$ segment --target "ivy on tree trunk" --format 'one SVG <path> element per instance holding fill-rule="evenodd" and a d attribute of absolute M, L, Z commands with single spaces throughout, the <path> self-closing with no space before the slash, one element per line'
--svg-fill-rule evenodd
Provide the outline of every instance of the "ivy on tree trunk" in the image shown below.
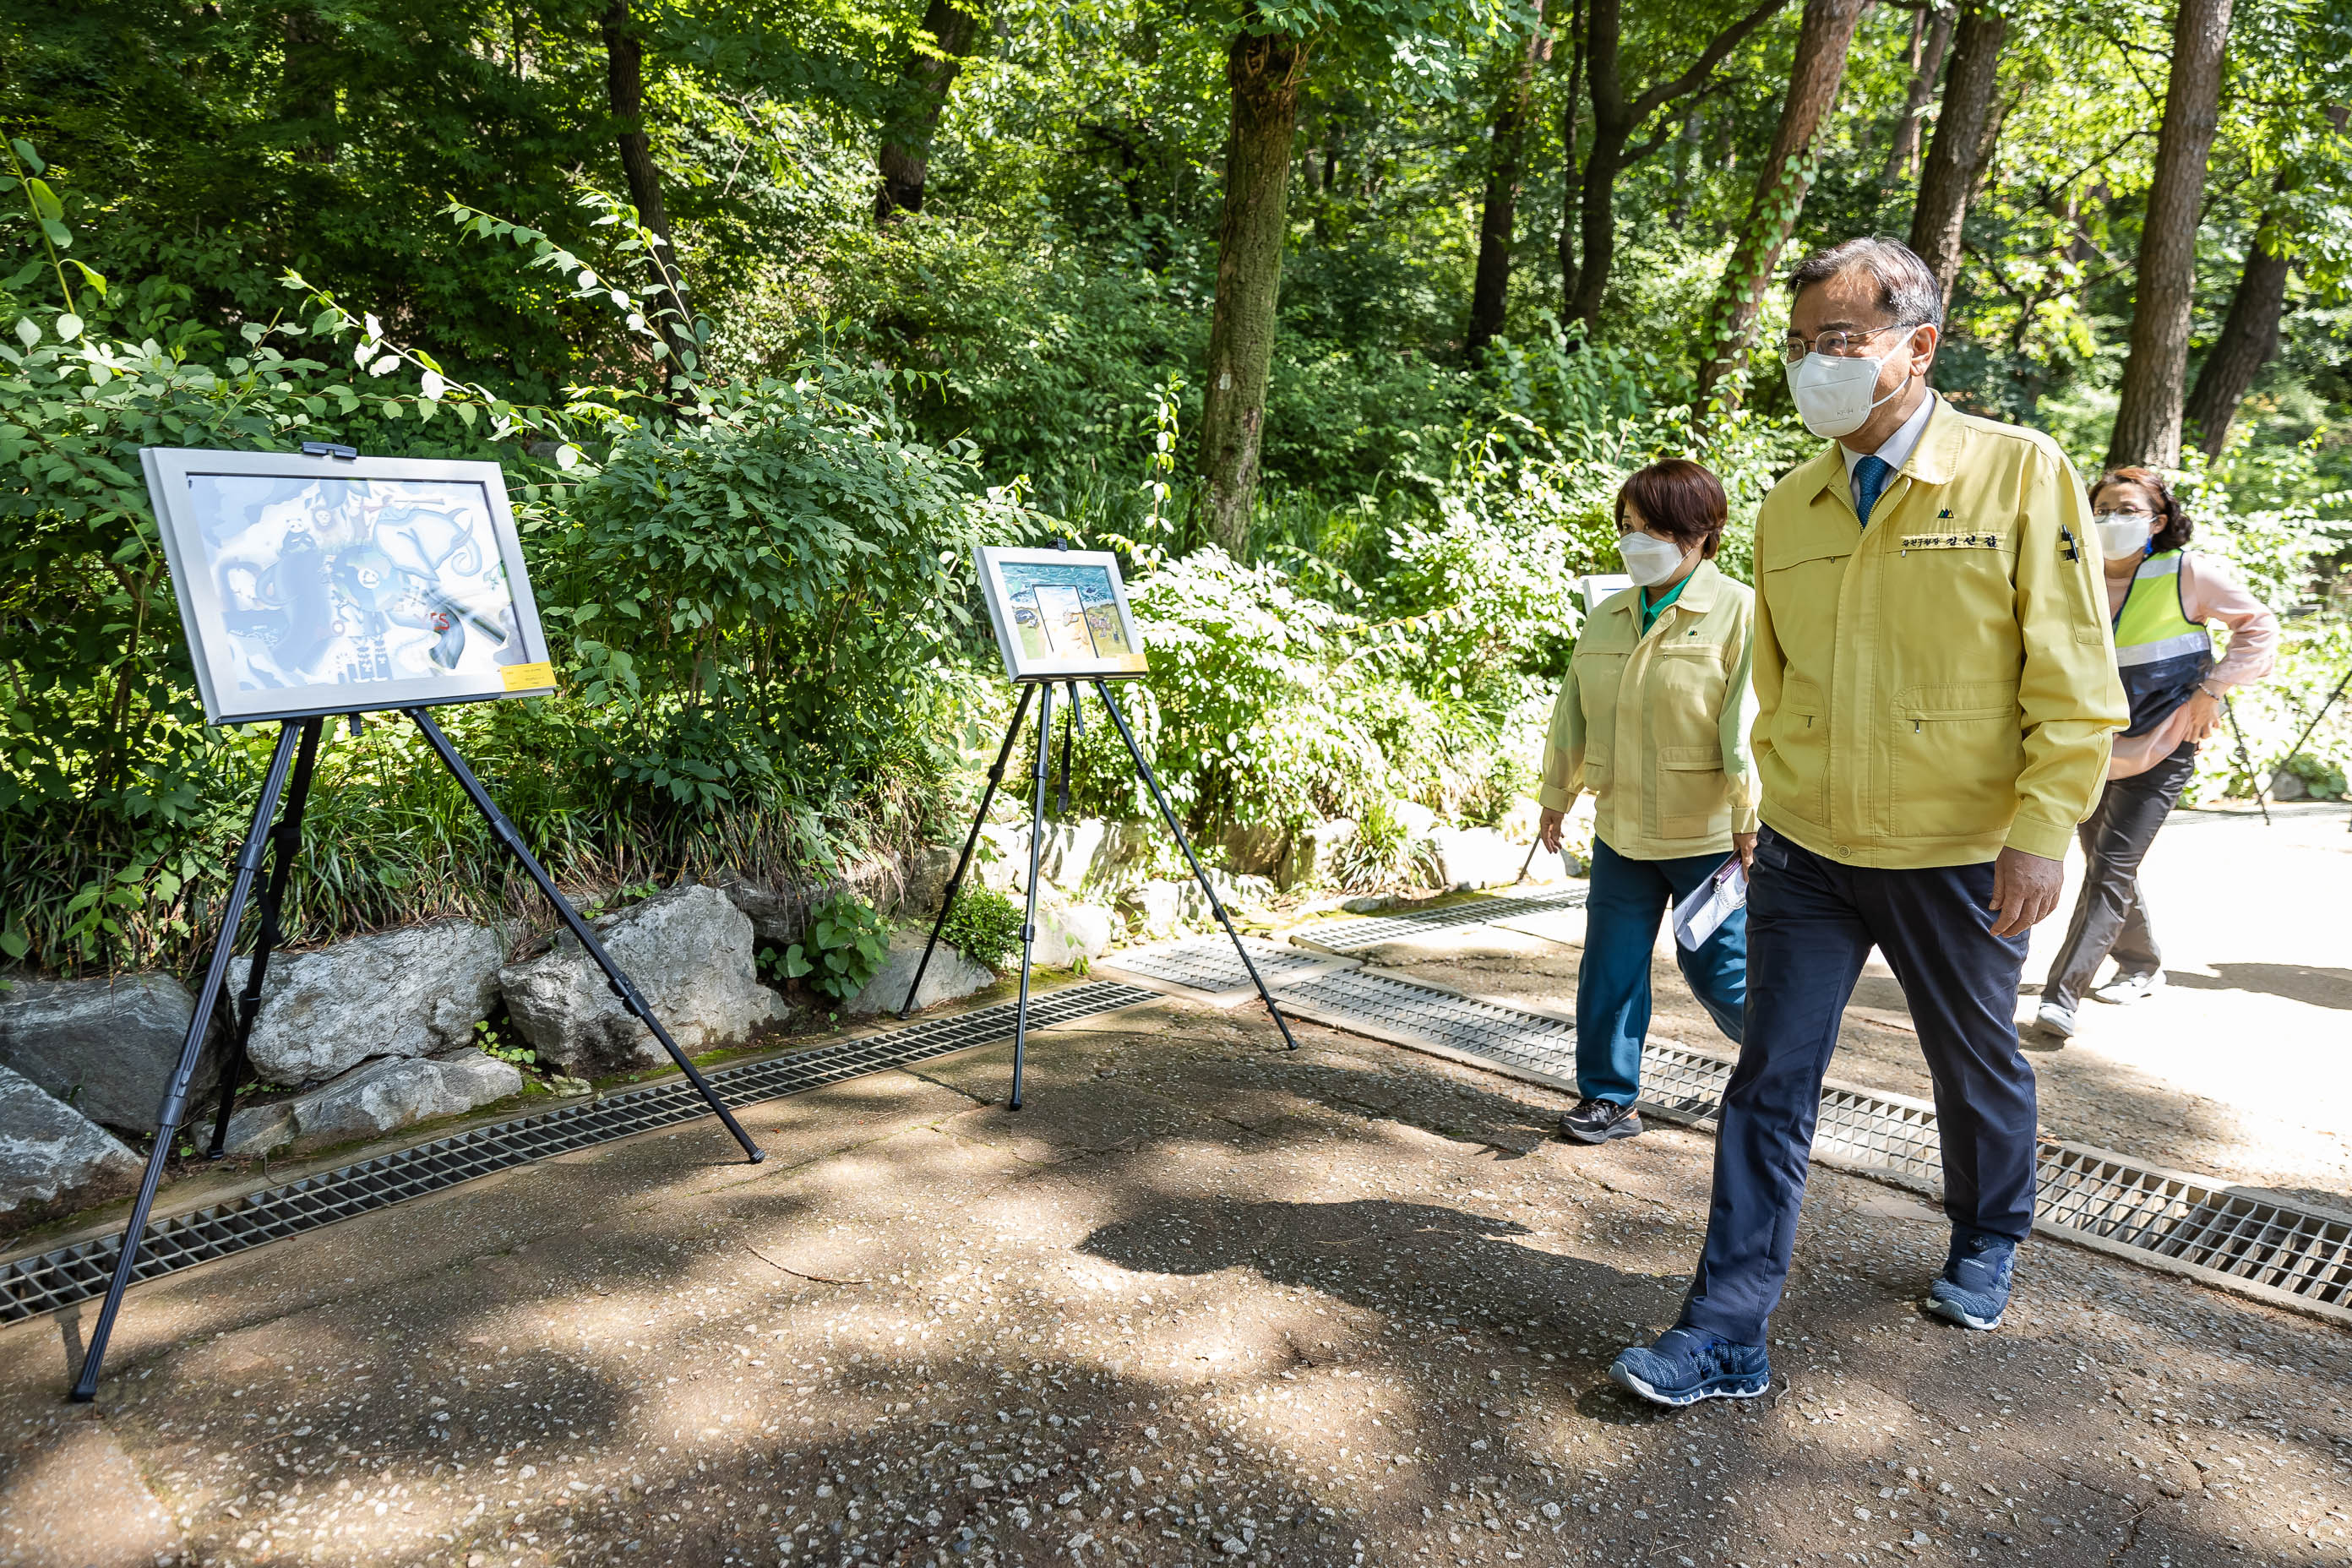
<path fill-rule="evenodd" d="M 1542 26 L 1541 3 L 1538 0 L 1527 47 L 1497 100 L 1491 124 L 1488 174 L 1482 204 L 1479 241 L 1465 351 L 1474 362 L 1503 330 L 1516 224 L 1516 204 L 1523 165 L 1527 125 L 1535 65 L 1547 54 L 1548 39 Z"/>
<path fill-rule="evenodd" d="M 1806 0 L 1780 121 L 1752 198 L 1748 216 L 1706 318 L 1708 339 L 1698 382 L 1697 401 L 1702 406 L 1719 391 L 1727 402 L 1737 397 L 1737 372 L 1744 362 L 1763 295 L 1802 208 L 1813 175 L 1812 145 L 1816 132 L 1837 98 L 1847 54 L 1865 0 Z"/>
<path fill-rule="evenodd" d="M 1245 550 L 1252 500 L 1259 475 L 1263 421 L 1274 336 L 1286 219 L 1286 198 L 1306 47 L 1292 37 L 1243 33 L 1234 38 L 1227 59 L 1232 107 L 1202 429 L 1202 459 L 1211 533 L 1236 558 Z"/>
<path fill-rule="evenodd" d="M 1914 209 L 1909 245 L 1935 274 L 1948 307 L 1962 257 L 1963 232 L 1969 205 L 1997 138 L 2000 117 L 1995 109 L 2000 63 L 2007 37 L 2007 17 L 1981 0 L 1967 6 L 1957 26 L 1949 77 Z"/>
<path fill-rule="evenodd" d="M 913 97 L 913 111 L 882 141 L 878 160 L 880 182 L 875 203 L 875 222 L 884 224 L 899 212 L 919 212 L 923 201 L 930 146 L 950 90 L 982 30 L 983 14 L 979 0 L 930 0 L 920 26 L 929 47 L 919 47 L 908 56 L 902 71 Z"/>
<path fill-rule="evenodd" d="M 691 368 L 698 352 L 686 282 L 678 264 L 664 203 L 660 170 L 653 157 L 644 124 L 642 42 L 629 12 L 628 0 L 612 0 L 601 21 L 606 51 L 608 103 L 617 126 L 616 143 L 626 184 L 642 225 L 653 237 L 650 261 L 666 294 L 655 320 L 671 353 L 662 378 L 667 384 L 680 368 Z"/>
<path fill-rule="evenodd" d="M 2180 456 L 2189 337 L 2195 298 L 2196 242 L 2210 153 L 2218 125 L 2219 99 L 2232 0 L 2180 0 L 2174 27 L 2171 68 L 2154 172 L 2142 227 L 2130 342 L 2107 458 L 2108 466 L 2174 467 Z"/>

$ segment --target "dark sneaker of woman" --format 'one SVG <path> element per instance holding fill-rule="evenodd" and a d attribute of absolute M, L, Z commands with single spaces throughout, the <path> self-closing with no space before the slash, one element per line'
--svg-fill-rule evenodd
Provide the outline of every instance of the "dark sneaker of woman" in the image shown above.
<path fill-rule="evenodd" d="M 1710 1398 L 1747 1398 L 1764 1394 L 1772 1381 L 1766 1349 L 1761 1345 L 1738 1345 L 1708 1331 L 1679 1327 L 1667 1331 L 1651 1347 L 1630 1347 L 1620 1352 L 1609 1370 L 1610 1381 L 1651 1403 L 1680 1407 Z"/>
<path fill-rule="evenodd" d="M 1559 1129 L 1564 1138 L 1589 1145 L 1639 1135 L 1643 1129 L 1638 1113 L 1631 1106 L 1597 1099 L 1587 1099 L 1559 1119 Z"/>

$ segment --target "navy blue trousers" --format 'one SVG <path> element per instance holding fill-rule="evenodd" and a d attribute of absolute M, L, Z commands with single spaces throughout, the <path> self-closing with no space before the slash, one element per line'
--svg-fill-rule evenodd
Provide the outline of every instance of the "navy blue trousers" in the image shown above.
<path fill-rule="evenodd" d="M 1756 847 L 1748 910 L 1749 966 L 1743 1046 L 1723 1099 L 1707 1237 L 1679 1321 L 1743 1344 L 1759 1344 L 1784 1288 L 1808 1173 L 1821 1091 L 1846 1004 L 1874 944 L 1902 984 L 1933 1083 L 1942 1145 L 1945 1211 L 1958 1236 L 1987 1234 L 2020 1242 L 2029 1235 L 2034 1207 L 2037 1109 L 2034 1074 L 2021 1052 L 2013 1016 L 2028 939 L 1991 937 L 1992 863 L 1920 869 L 1876 869 L 1846 866 L 1807 851 L 1765 827 Z"/>

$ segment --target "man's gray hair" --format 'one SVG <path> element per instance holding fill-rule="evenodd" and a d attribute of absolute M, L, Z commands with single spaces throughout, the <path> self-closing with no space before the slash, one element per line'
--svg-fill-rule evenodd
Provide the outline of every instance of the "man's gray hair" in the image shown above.
<path fill-rule="evenodd" d="M 1880 306 L 1894 324 L 1942 326 L 1943 293 L 1935 274 L 1910 247 L 1889 237 L 1856 237 L 1814 252 L 1799 262 L 1788 277 L 1788 287 L 1792 299 L 1809 285 L 1825 282 L 1851 268 L 1861 268 L 1876 282 Z"/>

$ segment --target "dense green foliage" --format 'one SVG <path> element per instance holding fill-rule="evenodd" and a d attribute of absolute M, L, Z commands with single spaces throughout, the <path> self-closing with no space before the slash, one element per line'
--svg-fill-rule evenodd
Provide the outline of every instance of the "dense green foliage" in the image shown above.
<path fill-rule="evenodd" d="M 1395 802 L 1491 821 L 1528 785 L 1536 733 L 1580 620 L 1575 577 L 1614 567 L 1609 501 L 1622 473 L 1658 454 L 1702 457 L 1733 493 L 1726 569 L 1744 575 L 1753 503 L 1808 444 L 1761 353 L 1734 410 L 1692 408 L 1706 312 L 1779 118 L 1798 28 L 1793 6 L 1741 37 L 1702 87 L 1644 119 L 1613 191 L 1616 249 L 1595 325 L 1560 321 L 1580 250 L 1573 195 L 1593 141 L 1581 5 L 989 4 L 942 103 L 918 89 L 924 8 L 908 1 L 636 0 L 647 140 L 663 226 L 633 209 L 603 0 L 207 7 L 175 0 L 29 0 L 0 16 L 0 129 L 12 142 L 0 247 L 0 950 L 53 968 L 181 960 L 217 896 L 269 738 L 202 726 L 135 456 L 146 444 L 280 447 L 324 436 L 374 452 L 497 458 L 510 476 L 564 693 L 450 712 L 451 731 L 566 880 L 589 889 L 730 867 L 787 877 L 941 835 L 1006 712 L 965 564 L 971 543 L 1066 537 L 1126 551 L 1156 665 L 1128 709 L 1181 806 L 1201 828 L 1354 816 L 1365 879 L 1410 873 Z M 2352 476 L 2352 4 L 2239 0 L 2197 253 L 2193 370 L 2209 361 L 2257 247 L 2287 258 L 2281 330 L 2216 455 L 2186 458 L 2200 535 L 2293 616 L 2280 677 L 2236 704 L 2264 774 L 2352 658 L 2344 563 Z M 1970 206 L 1938 385 L 1964 406 L 2048 427 L 2089 472 L 2113 418 L 2165 88 L 2166 7 L 2013 5 L 1988 160 Z M 1306 40 L 1258 499 L 1244 549 L 1213 550 L 1192 501 L 1237 27 Z M 436 911 L 520 910 L 469 813 L 398 722 L 330 739 L 291 928 L 301 938 Z M 1922 12 L 1887 4 L 1863 15 L 1793 244 L 1908 228 L 1919 158 L 1894 154 Z M 1497 118 L 1538 26 L 1498 338 L 1473 354 L 1465 339 Z M 1679 0 L 1624 19 L 1628 80 L 1672 78 L 1746 7 Z M 1090 699 L 1074 808 L 1143 815 L 1124 749 Z M 876 222 L 877 148 L 929 140 L 921 208 Z M 2296 763 L 2317 779 L 2352 761 L 2345 704 Z M 2248 770 L 2210 746 L 2200 788 L 2245 788 Z M 650 261 L 674 243 L 678 288 Z"/>

